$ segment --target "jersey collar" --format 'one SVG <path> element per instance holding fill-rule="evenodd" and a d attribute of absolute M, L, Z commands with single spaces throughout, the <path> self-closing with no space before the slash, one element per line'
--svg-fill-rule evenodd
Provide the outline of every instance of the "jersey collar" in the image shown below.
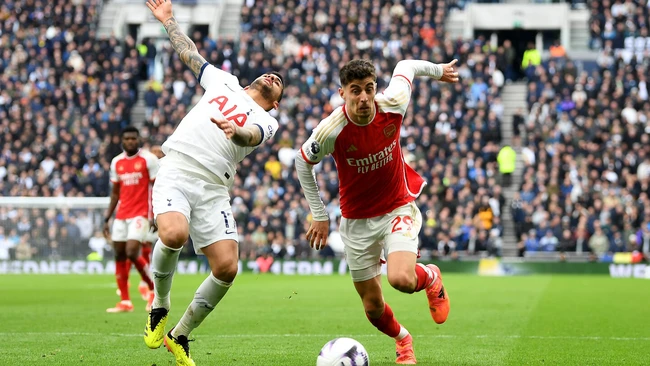
<path fill-rule="evenodd" d="M 139 148 L 137 152 L 135 152 L 137 153 L 131 156 L 128 156 L 128 155 L 125 150 L 124 152 L 123 150 L 125 158 L 127 159 L 131 159 L 135 158 L 139 156 L 141 151 L 141 148 Z"/>

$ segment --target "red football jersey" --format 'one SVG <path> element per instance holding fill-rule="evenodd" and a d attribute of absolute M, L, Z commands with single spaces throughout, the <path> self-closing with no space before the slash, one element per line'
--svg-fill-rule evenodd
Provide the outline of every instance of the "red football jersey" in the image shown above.
<path fill-rule="evenodd" d="M 338 108 L 318 125 L 301 149 L 302 156 L 308 163 L 315 164 L 322 160 L 327 154 L 332 154 L 336 164 L 340 183 L 339 188 L 342 216 L 349 219 L 361 219 L 381 216 L 414 200 L 421 192 L 426 183 L 423 178 L 405 163 L 400 144 L 400 132 L 404 116 L 410 100 L 410 80 L 400 75 L 392 78 L 388 88 L 382 93 L 376 95 L 375 100 L 376 114 L 370 123 L 362 126 L 356 124 L 349 119 L 344 106 Z"/>
<path fill-rule="evenodd" d="M 120 184 L 120 193 L 119 202 L 116 215 L 116 219 L 124 220 L 142 216 L 143 217 L 149 217 L 150 209 L 150 183 L 154 181 L 158 170 L 158 160 L 156 156 L 149 152 L 141 149 L 138 153 L 130 157 L 123 152 L 114 158 L 111 163 L 110 177 L 112 184 Z"/>

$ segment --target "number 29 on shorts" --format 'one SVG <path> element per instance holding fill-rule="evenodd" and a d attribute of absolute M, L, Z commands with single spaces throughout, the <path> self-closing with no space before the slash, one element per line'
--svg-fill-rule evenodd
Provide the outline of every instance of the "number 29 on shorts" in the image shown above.
<path fill-rule="evenodd" d="M 407 231 L 405 232 L 409 232 L 412 230 L 413 226 L 413 221 L 411 217 L 409 216 L 396 216 L 391 222 L 392 226 L 391 233 L 402 232 Z"/>

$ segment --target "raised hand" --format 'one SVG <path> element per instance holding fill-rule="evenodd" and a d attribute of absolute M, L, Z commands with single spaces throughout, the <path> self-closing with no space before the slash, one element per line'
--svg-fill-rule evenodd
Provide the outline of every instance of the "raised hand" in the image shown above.
<path fill-rule="evenodd" d="M 443 74 L 440 80 L 441 81 L 449 83 L 457 83 L 459 80 L 459 75 L 457 71 L 455 70 L 454 66 L 457 62 L 457 59 L 455 59 L 450 62 L 446 64 L 440 64 L 443 68 Z"/>
<path fill-rule="evenodd" d="M 236 131 L 235 128 L 236 128 L 234 124 L 230 121 L 222 117 L 217 118 L 211 117 L 210 119 L 213 124 L 214 124 L 223 131 L 228 139 L 230 139 L 234 136 Z"/>
<path fill-rule="evenodd" d="M 172 17 L 173 17 L 171 0 L 148 0 L 146 3 L 147 7 L 151 10 L 153 14 L 161 23 L 167 20 Z"/>

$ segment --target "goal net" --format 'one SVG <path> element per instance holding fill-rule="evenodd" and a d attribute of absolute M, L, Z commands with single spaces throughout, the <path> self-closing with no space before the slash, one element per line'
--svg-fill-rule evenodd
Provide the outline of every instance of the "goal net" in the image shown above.
<path fill-rule="evenodd" d="M 67 260 L 86 259 L 89 255 L 96 260 L 102 260 L 105 251 L 109 248 L 109 244 L 102 234 L 103 222 L 103 216 L 109 203 L 109 197 L 0 197 L 0 261 L 15 260 Z"/>

